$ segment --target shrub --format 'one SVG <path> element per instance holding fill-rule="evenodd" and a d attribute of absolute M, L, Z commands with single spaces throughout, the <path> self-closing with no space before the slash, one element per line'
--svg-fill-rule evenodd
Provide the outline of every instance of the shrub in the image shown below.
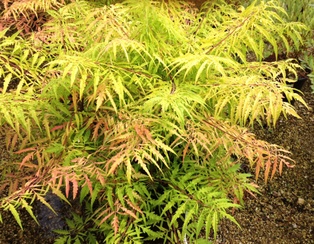
<path fill-rule="evenodd" d="M 46 8 L 47 21 L 38 32 L 6 36 L 6 30 L 1 32 L 1 78 L 3 82 L 0 100 L 0 121 L 2 130 L 6 132 L 6 144 L 8 149 L 22 157 L 19 163 L 3 162 L 1 184 L 8 195 L 1 198 L 0 207 L 11 212 L 22 228 L 22 224 L 16 209 L 23 206 L 35 220 L 31 204 L 36 199 L 51 207 L 44 197 L 49 190 L 68 203 L 70 198 L 77 198 L 85 205 L 88 223 L 92 222 L 102 235 L 105 243 L 138 243 L 148 240 L 162 239 L 166 242 L 177 243 L 185 238 L 191 241 L 207 240 L 211 234 L 217 235 L 219 219 L 226 218 L 236 223 L 229 210 L 239 207 L 246 191 L 252 194 L 257 191 L 250 174 L 242 172 L 240 166 L 245 161 L 255 171 L 256 179 L 262 171 L 266 181 L 285 165 L 289 166 L 292 161 L 284 149 L 257 139 L 246 127 L 260 122 L 274 127 L 280 114 L 298 116 L 293 107 L 282 99 L 284 95 L 290 102 L 293 98 L 305 104 L 302 97 L 286 84 L 295 80 L 297 64 L 292 60 L 262 62 L 263 58 L 271 52 L 277 56 L 282 52 L 289 52 L 292 44 L 297 47 L 302 40 L 299 34 L 305 27 L 298 23 L 288 23 L 277 13 L 285 13 L 275 2 L 254 2 L 246 7 L 228 4 L 223 1 L 207 2 L 199 10 L 186 3 L 173 1 L 165 2 L 130 0 L 106 6 L 100 2 L 74 1 L 54 9 Z M 75 229 L 83 223 L 76 215 L 77 224 L 71 222 Z M 58 243 L 69 239 L 62 237 Z"/>

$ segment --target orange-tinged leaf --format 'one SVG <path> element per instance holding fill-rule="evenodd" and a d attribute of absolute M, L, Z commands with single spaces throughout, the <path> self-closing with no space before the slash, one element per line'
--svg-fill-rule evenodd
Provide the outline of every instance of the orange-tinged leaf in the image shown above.
<path fill-rule="evenodd" d="M 91 182 L 87 175 L 85 174 L 84 176 L 85 180 L 86 180 L 84 185 L 87 184 L 87 186 L 90 192 L 90 195 L 94 194 L 93 193 L 92 183 Z"/>
<path fill-rule="evenodd" d="M 51 178 L 50 181 L 53 187 L 54 187 L 56 183 L 57 177 L 58 174 L 57 174 L 56 170 L 52 170 L 51 174 Z"/>
<path fill-rule="evenodd" d="M 105 186 L 106 181 L 105 180 L 103 176 L 100 172 L 97 172 L 97 178 L 100 182 L 102 186 Z"/>
<path fill-rule="evenodd" d="M 78 181 L 76 179 L 72 178 L 72 181 L 71 179 L 73 190 L 72 189 L 73 193 L 73 201 L 75 199 L 78 193 L 78 189 L 79 189 L 78 185 Z"/>
<path fill-rule="evenodd" d="M 119 228 L 119 220 L 117 216 L 118 215 L 114 215 L 114 217 L 111 224 L 112 224 L 112 226 L 114 230 L 115 235 L 117 235 Z"/>
<path fill-rule="evenodd" d="M 19 169 L 21 169 L 25 163 L 31 160 L 33 160 L 34 152 L 30 152 L 32 153 L 28 153 L 23 159 L 19 167 Z"/>
<path fill-rule="evenodd" d="M 53 127 L 50 131 L 51 132 L 58 130 L 64 129 L 63 128 L 67 125 L 63 124 L 62 125 L 58 125 Z"/>
<path fill-rule="evenodd" d="M 145 127 L 143 128 L 144 134 L 149 141 L 152 142 L 153 142 L 153 139 L 150 131 Z"/>
<path fill-rule="evenodd" d="M 186 156 L 187 152 L 189 148 L 190 142 L 188 142 L 185 147 L 183 151 L 183 155 L 182 157 L 183 163 Z"/>
<path fill-rule="evenodd" d="M 33 163 L 24 163 L 23 166 L 26 167 L 35 169 L 39 168 L 37 167 L 39 166 Z M 37 177 L 39 176 L 38 174 Z"/>
<path fill-rule="evenodd" d="M 139 206 L 138 206 L 134 204 L 128 199 L 126 199 L 126 201 L 130 207 L 137 211 L 138 213 L 139 211 L 142 215 L 143 213 Z"/>
<path fill-rule="evenodd" d="M 100 122 L 98 122 L 94 127 L 92 138 L 92 140 L 96 141 L 98 137 L 99 133 L 99 129 L 102 123 Z"/>
<path fill-rule="evenodd" d="M 277 169 L 278 164 L 278 160 L 277 155 L 274 159 L 273 167 L 271 175 L 271 180 L 273 178 Z"/>
<path fill-rule="evenodd" d="M 135 131 L 140 138 L 145 142 L 146 140 L 143 133 L 142 128 L 142 126 L 137 124 L 135 124 L 134 127 Z"/>
<path fill-rule="evenodd" d="M 125 155 L 124 153 L 120 153 L 118 154 L 108 161 L 107 164 L 108 166 L 111 162 L 112 164 L 109 170 L 108 175 L 114 174 L 114 173 L 116 169 L 125 159 Z"/>
<path fill-rule="evenodd" d="M 265 169 L 264 178 L 265 176 L 265 183 L 267 183 L 268 178 L 271 166 L 271 162 L 269 157 L 268 159 L 265 166 L 266 166 Z"/>
<path fill-rule="evenodd" d="M 103 224 L 106 220 L 110 218 L 114 213 L 115 212 L 110 212 L 112 213 L 107 214 L 106 217 L 105 217 L 100 221 L 99 225 Z M 110 210 L 109 208 L 107 209 L 100 214 L 99 217 L 105 214 Z"/>
<path fill-rule="evenodd" d="M 96 111 L 98 110 L 103 103 L 105 96 L 105 92 L 103 91 L 99 93 L 98 94 L 98 95 L 96 99 Z"/>
<path fill-rule="evenodd" d="M 121 205 L 121 209 L 126 213 L 136 219 L 138 218 L 135 213 L 134 213 L 130 210 L 122 206 Z"/>
<path fill-rule="evenodd" d="M 69 175 L 65 175 L 65 186 L 66 190 L 65 188 L 66 197 L 68 198 L 69 196 L 70 186 L 70 182 Z"/>
<path fill-rule="evenodd" d="M 37 178 L 32 178 L 32 179 L 25 183 L 24 186 L 25 188 L 29 188 L 33 183 L 37 181 Z"/>
<path fill-rule="evenodd" d="M 108 208 L 107 208 L 104 210 L 99 214 L 97 214 L 97 219 L 99 219 L 104 215 L 106 215 L 106 218 L 110 218 L 107 216 L 114 214 L 114 212 L 112 212 L 108 214 L 108 211 L 109 213 L 111 209 L 110 208 L 109 206 Z M 100 209 L 96 210 L 99 212 Z M 104 222 L 103 220 L 101 223 Z"/>
<path fill-rule="evenodd" d="M 37 149 L 34 147 L 32 148 L 28 148 L 22 149 L 16 152 L 15 153 L 15 154 L 19 154 L 31 151 L 35 151 Z"/>

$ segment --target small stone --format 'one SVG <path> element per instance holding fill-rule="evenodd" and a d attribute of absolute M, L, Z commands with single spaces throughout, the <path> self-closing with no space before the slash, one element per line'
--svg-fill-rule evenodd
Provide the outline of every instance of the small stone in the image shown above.
<path fill-rule="evenodd" d="M 294 223 L 292 224 L 293 228 L 297 228 L 297 224 Z"/>
<path fill-rule="evenodd" d="M 298 198 L 297 204 L 300 205 L 304 205 L 305 201 L 303 198 Z"/>

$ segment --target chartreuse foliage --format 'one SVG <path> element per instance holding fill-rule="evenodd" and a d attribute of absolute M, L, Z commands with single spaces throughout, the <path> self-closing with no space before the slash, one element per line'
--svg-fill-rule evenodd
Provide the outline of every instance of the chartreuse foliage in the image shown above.
<path fill-rule="evenodd" d="M 73 1 L 58 8 L 47 8 L 47 21 L 40 31 L 22 38 L 17 34 L 7 37 L 5 30 L 1 32 L 0 55 L 2 85 L 0 99 L 0 121 L 2 130 L 6 132 L 6 145 L 9 150 L 21 156 L 20 162 L 2 162 L 1 189 L 9 194 L 1 198 L 0 207 L 11 212 L 22 227 L 17 208 L 24 207 L 35 220 L 31 204 L 36 199 L 51 207 L 44 197 L 49 189 L 65 201 L 77 197 L 86 208 L 83 215 L 68 220 L 69 230 L 58 231 L 63 235 L 56 243 L 95 241 L 96 237 L 104 243 L 141 243 L 146 240 L 162 239 L 166 243 L 178 243 L 184 239 L 192 243 L 200 243 L 217 234 L 219 219 L 226 218 L 236 223 L 229 210 L 239 207 L 238 203 L 243 203 L 244 192 L 257 192 L 249 174 L 241 173 L 240 162 L 246 161 L 256 172 L 256 179 L 262 171 L 266 181 L 291 161 L 284 149 L 257 139 L 245 127 L 256 122 L 274 126 L 280 114 L 297 116 L 293 107 L 282 99 L 284 94 L 290 102 L 293 98 L 305 104 L 300 95 L 285 83 L 294 81 L 298 65 L 292 60 L 265 63 L 261 60 L 270 53 L 289 52 L 292 45 L 298 46 L 302 41 L 299 32 L 306 28 L 300 23 L 286 23 L 281 15 L 285 11 L 274 2 L 253 2 L 246 7 L 227 4 L 223 1 L 207 1 L 199 11 L 184 2 L 142 1 L 129 0 L 119 4 L 105 5 L 101 2 Z"/>
<path fill-rule="evenodd" d="M 284 16 L 289 22 L 293 22 L 297 21 L 305 24 L 309 28 L 299 33 L 305 41 L 303 45 L 301 53 L 299 54 L 302 64 L 305 68 L 312 72 L 308 76 L 310 79 L 312 84 L 311 87 L 314 94 L 314 47 L 313 49 L 314 43 L 314 0 L 303 0 L 297 1 L 289 0 L 285 1 L 281 0 L 280 3 L 284 8 L 288 14 Z"/>
<path fill-rule="evenodd" d="M 314 94 L 314 47 L 313 49 L 314 43 L 314 0 L 302 0 L 298 1 L 290 0 L 278 0 L 279 6 L 282 6 L 285 10 L 287 14 L 280 14 L 287 22 L 295 22 L 297 21 L 306 25 L 308 28 L 300 32 L 301 37 L 305 40 L 302 44 L 302 48 L 298 53 L 298 57 L 301 61 L 301 65 L 306 69 L 309 74 L 307 76 L 311 81 L 312 85 L 311 86 Z"/>

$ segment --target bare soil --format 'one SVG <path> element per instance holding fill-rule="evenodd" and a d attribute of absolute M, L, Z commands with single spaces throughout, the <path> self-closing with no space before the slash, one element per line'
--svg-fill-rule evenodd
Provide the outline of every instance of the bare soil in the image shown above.
<path fill-rule="evenodd" d="M 310 83 L 308 80 L 302 88 L 303 95 L 309 107 L 308 109 L 296 101 L 295 106 L 301 119 L 290 117 L 287 119 L 281 118 L 275 129 L 268 129 L 256 127 L 254 131 L 258 138 L 276 144 L 280 145 L 292 152 L 292 157 L 295 161 L 295 168 L 284 169 L 281 176 L 277 176 L 271 181 L 264 185 L 262 178 L 259 182 L 261 195 L 257 196 L 256 198 L 250 197 L 246 199 L 244 208 L 236 212 L 234 216 L 242 228 L 241 229 L 227 221 L 223 222 L 220 228 L 217 244 L 281 244 L 309 244 L 314 243 L 314 110 L 314 95 L 310 88 Z"/>

